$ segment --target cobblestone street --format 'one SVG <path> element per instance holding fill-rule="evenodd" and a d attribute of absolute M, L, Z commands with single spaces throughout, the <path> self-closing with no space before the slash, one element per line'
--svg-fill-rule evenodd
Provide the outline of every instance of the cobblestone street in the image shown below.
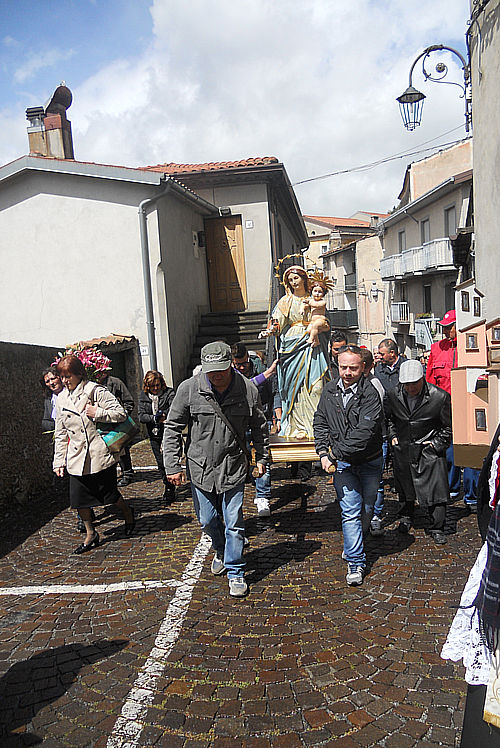
<path fill-rule="evenodd" d="M 139 513 L 134 537 L 124 538 L 121 518 L 97 510 L 101 546 L 80 557 L 70 553 L 80 541 L 74 512 L 64 508 L 31 532 L 4 538 L 1 562 L 0 633 L 2 748 L 25 745 L 118 747 L 123 746 L 290 748 L 301 746 L 458 746 L 465 690 L 462 667 L 441 661 L 439 654 L 468 573 L 480 546 L 476 522 L 458 502 L 449 509 L 447 546 L 438 547 L 425 535 L 423 517 L 416 531 L 406 536 L 396 532 L 396 501 L 386 501 L 386 536 L 366 541 L 371 571 L 360 588 L 346 586 L 339 510 L 327 478 L 316 473 L 306 485 L 293 481 L 283 467 L 273 467 L 272 517 L 257 519 L 251 486 L 245 495 L 249 597 L 239 600 L 228 597 L 227 579 L 210 574 L 211 551 L 201 535 L 187 488 L 181 490 L 175 503 L 166 508 L 159 498 L 163 488 L 156 471 L 137 468 L 154 462 L 146 442 L 134 447 L 135 481 L 122 491 Z"/>

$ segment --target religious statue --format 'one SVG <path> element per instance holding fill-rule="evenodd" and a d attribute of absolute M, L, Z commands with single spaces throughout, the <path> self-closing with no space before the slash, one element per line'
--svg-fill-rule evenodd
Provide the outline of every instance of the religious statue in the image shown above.
<path fill-rule="evenodd" d="M 332 284 L 319 270 L 310 277 L 301 266 L 290 266 L 283 274 L 283 284 L 287 292 L 278 302 L 272 313 L 268 328 L 260 334 L 264 336 L 274 334 L 278 341 L 278 385 L 282 402 L 281 436 L 297 439 L 313 439 L 313 419 L 324 385 L 329 379 L 329 325 L 325 315 L 326 307 L 323 297 Z M 310 295 L 313 288 L 320 286 L 321 292 L 313 292 L 312 299 Z"/>

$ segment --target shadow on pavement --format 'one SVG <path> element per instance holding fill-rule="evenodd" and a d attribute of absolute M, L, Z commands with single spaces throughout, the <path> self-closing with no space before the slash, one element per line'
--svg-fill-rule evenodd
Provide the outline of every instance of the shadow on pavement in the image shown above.
<path fill-rule="evenodd" d="M 302 540 L 296 541 L 291 540 L 277 543 L 255 549 L 245 554 L 246 568 L 245 578 L 249 584 L 255 583 L 263 579 L 277 569 L 291 562 L 303 562 L 305 558 L 321 548 L 322 542 L 311 540 Z"/>
<path fill-rule="evenodd" d="M 43 742 L 43 737 L 28 732 L 18 733 L 12 732 L 28 724 L 39 711 L 61 697 L 76 680 L 81 668 L 112 656 L 128 644 L 128 640 L 101 640 L 87 644 L 72 644 L 42 651 L 27 659 L 12 666 L 0 680 L 0 742 L 1 746 L 14 745 L 11 741 L 17 739 L 17 745 L 36 745 Z"/>
<path fill-rule="evenodd" d="M 24 505 L 15 504 L 14 498 L 7 512 L 3 513 L 0 534 L 0 558 L 8 554 L 28 538 L 50 522 L 59 514 L 69 507 L 69 495 L 68 480 L 54 477 L 50 490 L 44 489 Z"/>

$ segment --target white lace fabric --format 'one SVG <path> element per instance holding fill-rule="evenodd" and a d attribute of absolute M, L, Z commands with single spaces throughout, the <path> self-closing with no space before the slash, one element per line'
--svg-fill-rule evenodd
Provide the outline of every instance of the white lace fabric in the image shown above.
<path fill-rule="evenodd" d="M 465 675 L 466 682 L 471 685 L 487 685 L 494 660 L 493 655 L 482 642 L 479 630 L 477 611 L 472 604 L 477 594 L 487 559 L 487 544 L 484 543 L 471 570 L 460 600 L 460 606 L 454 618 L 441 652 L 441 658 L 451 660 L 455 662 L 462 660 L 466 670 Z"/>

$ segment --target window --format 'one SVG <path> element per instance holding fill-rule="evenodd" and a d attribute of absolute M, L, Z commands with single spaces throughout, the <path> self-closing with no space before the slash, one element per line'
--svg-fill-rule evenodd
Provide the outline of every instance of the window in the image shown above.
<path fill-rule="evenodd" d="M 445 236 L 448 236 L 456 234 L 456 210 L 455 206 L 451 206 L 444 210 L 444 226 Z"/>
<path fill-rule="evenodd" d="M 455 308 L 455 283 L 451 282 L 445 286 L 445 307 L 447 310 Z"/>
<path fill-rule="evenodd" d="M 328 245 L 321 245 L 321 253 L 323 254 L 327 252 L 328 250 Z"/>
<path fill-rule="evenodd" d="M 423 301 L 424 313 L 432 313 L 432 304 L 431 289 L 431 285 L 423 285 Z"/>
<path fill-rule="evenodd" d="M 500 342 L 500 327 L 494 327 L 492 331 L 492 341 L 495 342 Z"/>
<path fill-rule="evenodd" d="M 486 413 L 484 409 L 475 409 L 475 416 L 476 430 L 481 431 L 486 431 L 487 429 L 486 417 Z"/>
<path fill-rule="evenodd" d="M 470 312 L 470 302 L 469 293 L 465 291 L 461 291 L 461 308 L 463 312 Z"/>
<path fill-rule="evenodd" d="M 422 245 L 426 242 L 430 241 L 430 220 L 427 218 L 420 222 L 421 239 Z"/>
<path fill-rule="evenodd" d="M 474 313 L 473 311 L 474 316 L 479 317 L 481 316 L 481 301 L 479 297 L 474 295 L 473 300 L 473 305 Z"/>
<path fill-rule="evenodd" d="M 407 302 L 408 299 L 407 294 L 407 283 L 401 283 L 400 288 L 400 295 L 401 301 Z"/>
<path fill-rule="evenodd" d="M 477 334 L 472 333 L 468 333 L 467 335 L 466 333 L 466 350 L 469 351 L 473 351 L 478 350 L 478 338 Z"/>
<path fill-rule="evenodd" d="M 398 245 L 399 253 L 403 252 L 406 248 L 406 231 L 403 229 L 398 232 Z"/>

